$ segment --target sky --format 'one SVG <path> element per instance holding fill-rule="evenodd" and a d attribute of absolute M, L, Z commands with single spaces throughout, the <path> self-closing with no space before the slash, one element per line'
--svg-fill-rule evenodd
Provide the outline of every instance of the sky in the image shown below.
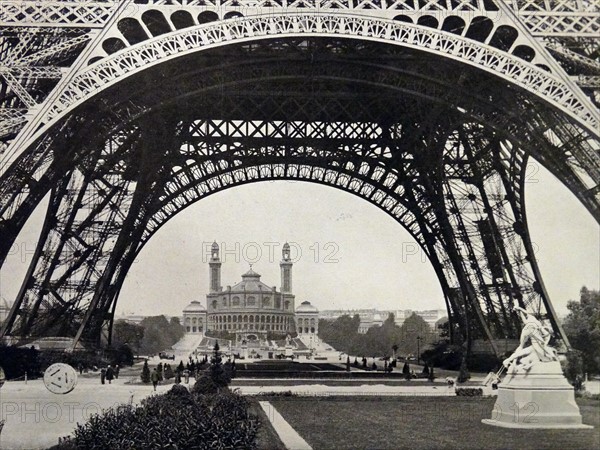
<path fill-rule="evenodd" d="M 197 202 L 181 212 L 160 229 L 143 249 L 126 278 L 116 309 L 116 314 L 177 315 L 192 299 L 204 303 L 208 287 L 208 247 L 215 240 L 221 247 L 223 287 L 237 283 L 252 264 L 267 285 L 281 287 L 279 265 L 283 243 L 290 242 L 293 260 L 293 289 L 297 303 L 308 300 L 320 309 L 377 308 L 383 310 L 409 309 L 416 310 L 445 308 L 441 288 L 433 270 L 408 233 L 393 219 L 378 208 L 351 194 L 329 187 L 303 182 L 279 181 L 256 183 L 229 189 Z M 567 189 L 536 163 L 532 163 L 526 186 L 527 211 L 532 239 L 547 290 L 559 315 L 567 314 L 566 301 L 576 299 L 582 285 L 598 290 L 600 282 L 600 229 L 591 216 Z M 0 274 L 0 295 L 10 301 L 15 298 L 35 245 L 35 237 L 44 215 L 40 210 L 27 223 Z"/>

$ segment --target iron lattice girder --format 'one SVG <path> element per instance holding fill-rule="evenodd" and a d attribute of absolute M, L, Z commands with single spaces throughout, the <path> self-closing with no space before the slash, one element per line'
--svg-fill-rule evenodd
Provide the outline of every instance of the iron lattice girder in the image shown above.
<path fill-rule="evenodd" d="M 173 46 L 180 54 L 196 51 L 200 48 L 222 42 L 228 42 L 280 35 L 304 33 L 326 33 L 332 36 L 378 39 L 397 45 L 404 45 L 460 59 L 467 64 L 471 64 L 525 88 L 566 112 L 591 130 L 595 130 L 598 123 L 598 113 L 579 92 L 570 90 L 565 84 L 570 82 L 523 61 L 509 53 L 493 50 L 476 42 L 448 33 L 404 23 L 371 18 L 338 15 L 328 16 L 324 14 L 312 16 L 269 15 L 222 22 L 170 33 L 157 40 L 150 40 L 106 58 L 101 64 L 89 66 L 78 73 L 55 101 L 48 108 L 45 121 L 50 121 L 116 81 L 173 56 Z"/>
<path fill-rule="evenodd" d="M 181 150 L 181 143 L 194 136 L 190 129 L 171 127 L 165 136 L 146 135 L 147 127 L 139 139 L 132 134 L 129 139 L 121 139 L 118 130 L 132 128 L 149 112 L 155 114 L 153 123 L 174 122 L 181 113 L 186 124 L 192 122 L 192 115 L 201 111 L 213 124 L 225 120 L 241 122 L 228 128 L 212 127 L 215 143 L 243 130 L 248 130 L 254 142 L 248 141 L 249 149 L 235 156 L 241 161 L 240 167 L 226 166 L 201 177 L 193 176 L 193 166 L 182 168 L 177 174 L 187 175 L 179 179 L 179 194 L 173 190 L 173 203 L 160 203 L 162 195 L 168 195 L 166 184 L 174 179 L 169 164 L 183 161 L 181 156 L 167 158 L 168 164 L 160 164 L 168 174 L 156 182 L 152 192 L 136 187 L 140 197 L 146 199 L 138 208 L 139 213 L 132 219 L 128 212 L 132 195 L 127 188 L 128 200 L 115 202 L 124 209 L 104 235 L 92 244 L 86 238 L 92 236 L 93 211 L 101 210 L 111 215 L 109 203 L 103 204 L 97 186 L 86 185 L 77 191 L 87 198 L 88 189 L 98 193 L 93 207 L 80 213 L 89 219 L 69 228 L 83 240 L 75 239 L 76 243 L 86 242 L 90 248 L 102 248 L 103 256 L 93 256 L 90 263 L 112 268 L 107 272 L 111 278 L 100 280 L 81 266 L 82 254 L 75 258 L 70 250 L 53 265 L 32 266 L 35 280 L 49 280 L 53 292 L 51 302 L 57 305 L 71 304 L 75 320 L 87 320 L 90 325 L 89 332 L 93 336 L 114 306 L 122 279 L 128 268 L 127 263 L 117 263 L 122 255 L 136 255 L 145 240 L 143 234 L 149 224 L 159 213 L 159 205 L 170 205 L 152 226 L 159 226 L 195 199 L 234 185 L 261 179 L 290 178 L 320 180 L 355 193 L 389 211 L 415 235 L 437 265 L 444 282 L 447 298 L 453 288 L 464 293 L 463 313 L 458 306 L 452 309 L 461 323 L 460 314 L 477 311 L 479 327 L 486 327 L 487 313 L 491 317 L 502 305 L 509 306 L 521 293 L 522 301 L 544 313 L 544 302 L 536 301 L 535 295 L 545 295 L 533 288 L 527 259 L 509 249 L 502 263 L 504 268 L 525 266 L 523 275 L 516 274 L 517 283 L 490 284 L 484 246 L 475 232 L 473 219 L 465 220 L 450 227 L 461 239 L 441 233 L 440 221 L 447 213 L 442 190 L 447 182 L 439 163 L 449 142 L 461 151 L 449 154 L 445 160 L 452 178 L 468 180 L 475 177 L 492 194 L 496 188 L 487 186 L 494 171 L 494 162 L 487 154 L 501 151 L 509 155 L 504 160 L 511 181 L 506 190 L 520 199 L 522 187 L 517 184 L 521 170 L 520 165 L 527 158 L 514 155 L 524 151 L 506 141 L 514 132 L 513 143 L 536 144 L 537 151 L 552 151 L 543 145 L 543 139 L 535 128 L 541 123 L 557 123 L 557 119 L 527 97 L 509 88 L 502 90 L 486 78 L 477 80 L 477 72 L 462 72 L 463 81 L 449 79 L 455 72 L 442 65 L 438 69 L 446 78 L 445 82 L 438 81 L 432 72 L 426 70 L 420 78 L 402 71 L 389 62 L 390 67 L 379 65 L 379 71 L 369 70 L 375 66 L 357 63 L 342 65 L 346 77 L 323 77 L 318 68 L 324 63 L 305 65 L 313 71 L 312 78 L 299 71 L 294 77 L 287 76 L 277 64 L 266 64 L 262 66 L 278 73 L 274 78 L 265 77 L 263 82 L 272 90 L 263 90 L 259 79 L 268 72 L 248 72 L 241 63 L 239 70 L 223 71 L 227 66 L 217 64 L 203 72 L 190 66 L 188 75 L 182 74 L 170 81 L 177 85 L 177 90 L 167 82 L 158 93 L 151 84 L 136 84 L 138 89 L 129 93 L 140 103 L 132 106 L 130 98 L 120 98 L 118 88 L 80 110 L 62 130 L 56 130 L 56 138 L 63 137 L 75 151 L 67 155 L 55 153 L 66 159 L 63 168 L 78 168 L 87 177 L 106 177 L 92 156 L 95 146 L 106 152 L 110 148 L 123 157 L 113 164 L 123 181 L 132 182 L 142 176 L 138 168 L 139 155 L 133 148 L 144 148 L 139 142 L 154 142 L 154 146 Z M 278 120 L 286 119 L 290 130 L 309 130 L 306 126 L 297 126 L 302 117 L 329 123 L 331 130 L 343 128 L 341 117 L 349 121 L 359 115 L 362 124 L 353 126 L 353 130 L 373 136 L 374 126 L 363 121 L 368 118 L 374 120 L 396 145 L 390 148 L 391 158 L 386 158 L 384 150 L 376 157 L 358 154 L 355 158 L 361 163 L 345 169 L 357 174 L 356 179 L 343 178 L 342 168 L 334 166 L 350 159 L 347 151 L 334 157 L 316 146 L 298 151 L 289 151 L 277 156 L 274 144 L 283 134 L 269 136 L 257 123 L 270 122 L 273 129 L 284 130 Z M 413 158 L 413 167 L 407 165 L 414 181 L 384 185 L 391 175 L 401 177 L 391 171 L 393 162 L 404 167 L 409 152 Z M 519 214 L 514 212 L 498 218 L 499 225 L 490 232 L 499 236 L 495 246 L 504 245 L 510 218 Z M 487 331 L 492 336 L 514 334 L 509 320 L 502 319 Z M 21 332 L 43 333 L 53 329 L 49 323 L 37 319 L 23 328 Z M 75 139 L 85 142 L 90 133 L 81 129 L 83 123 L 90 129 L 101 128 L 94 134 L 99 141 L 80 147 Z M 330 58 L 321 70 L 328 73 L 341 61 Z M 214 162 L 232 162 L 236 158 L 222 158 L 217 154 L 205 155 Z M 228 83 L 232 90 L 225 95 L 215 95 L 215 89 Z M 505 246 L 523 249 L 524 245 L 514 233 L 508 236 L 516 242 Z M 131 243 L 117 250 L 112 245 L 115 237 L 121 241 L 128 239 Z M 462 215 L 465 201 L 459 197 L 466 192 L 453 192 Z M 464 263 L 467 251 L 475 255 L 474 267 Z M 453 131 L 462 128 L 463 124 L 472 124 L 450 142 Z M 130 216 L 127 232 L 119 231 L 122 219 Z M 357 85 L 368 88 L 363 95 L 347 95 L 356 90 Z M 428 61 L 425 57 L 418 67 L 437 66 L 437 61 Z M 472 156 L 462 148 L 467 140 L 472 140 Z M 288 90 L 289 83 L 299 86 L 287 98 L 283 96 Z M 379 192 L 392 191 L 392 186 L 397 203 Z M 519 108 L 508 115 L 502 110 L 511 104 Z M 57 255 L 59 246 L 53 243 L 47 254 Z M 316 138 L 323 137 L 321 125 L 310 128 L 317 131 Z M 479 175 L 466 169 L 472 164 L 480 168 Z M 496 208 L 515 208 L 515 203 L 508 204 L 504 202 Z M 431 178 L 436 183 L 426 188 L 422 181 Z M 57 172 L 55 180 L 65 179 L 67 172 Z M 363 161 L 369 167 L 364 174 L 359 173 Z M 400 199 L 406 202 L 404 210 L 396 208 Z M 453 93 L 443 88 L 447 83 L 455 86 Z M 188 186 L 198 186 L 196 193 L 183 189 Z M 447 105 L 462 105 L 449 113 Z M 29 299 L 30 304 L 39 299 L 34 292 Z M 483 200 L 477 200 L 477 207 L 484 211 Z M 306 61 L 312 60 L 315 54 L 308 51 Z M 165 64 L 160 71 L 163 76 L 169 69 Z M 383 174 L 376 169 L 375 161 L 384 169 Z M 449 244 L 455 249 L 452 255 L 448 255 Z M 204 60 L 200 59 L 195 63 L 202 68 Z M 406 63 L 405 52 L 398 61 Z M 477 91 L 463 97 L 466 90 Z M 270 141 L 260 146 L 260 138 Z M 481 99 L 495 92 L 486 102 Z M 370 110 L 357 115 L 361 108 Z M 70 236 L 64 244 L 72 245 Z M 328 141 L 325 150 L 332 151 Z M 167 140 L 167 136 L 173 136 L 174 142 Z M 290 70 L 299 70 L 296 63 Z M 63 220 L 65 230 L 69 221 Z M 231 177 L 241 172 L 240 178 Z M 534 296 L 529 304 L 529 293 Z M 246 89 L 254 84 L 255 90 Z M 280 96 L 270 96 L 274 91 Z M 498 149 L 502 142 L 506 147 Z M 38 178 L 46 172 L 42 169 Z M 301 169 L 310 170 L 307 175 Z M 532 257 L 526 248 L 524 253 Z M 474 193 L 481 193 L 480 187 Z M 398 84 L 394 85 L 394 75 Z"/>
<path fill-rule="evenodd" d="M 285 118 L 291 114 L 309 120 L 329 102 L 328 115 L 337 114 L 349 120 L 356 119 L 381 121 L 388 117 L 406 117 L 405 111 L 414 111 L 426 117 L 429 111 L 416 104 L 394 99 L 390 95 L 405 95 L 454 106 L 465 116 L 487 124 L 518 146 L 528 147 L 578 195 L 589 195 L 589 187 L 581 187 L 576 175 L 571 174 L 563 149 L 555 143 L 568 142 L 572 155 L 585 142 L 571 135 L 570 128 L 563 129 L 564 118 L 518 93 L 496 84 L 480 74 L 456 71 L 448 62 L 411 57 L 410 52 L 374 44 L 368 45 L 353 41 L 366 54 L 356 53 L 356 48 L 349 45 L 352 41 L 325 41 L 321 48 L 306 47 L 291 60 L 284 57 L 275 58 L 271 45 L 286 53 L 295 47 L 284 39 L 281 43 L 270 41 L 247 47 L 254 65 L 243 58 L 243 53 L 234 52 L 237 65 L 225 63 L 231 57 L 220 51 L 203 53 L 203 58 L 184 60 L 184 64 L 163 65 L 160 71 L 142 73 L 143 79 L 131 79 L 132 89 L 114 89 L 114 97 L 108 90 L 106 97 L 89 106 L 88 116 L 74 117 L 76 123 L 86 123 L 90 129 L 104 125 L 92 117 L 96 114 L 114 116 L 115 123 L 160 104 L 180 102 L 185 108 L 177 107 L 177 113 L 205 111 L 210 114 L 244 117 L 249 109 L 260 116 L 261 112 L 253 106 L 262 95 L 261 110 L 268 111 L 265 116 Z M 43 171 L 38 170 L 39 175 L 23 179 L 17 170 L 7 173 L 13 180 L 9 182 L 6 177 L 2 185 L 4 192 L 0 200 L 1 212 L 7 224 L 19 205 L 11 205 L 9 200 L 21 201 L 24 196 L 15 194 L 36 187 Z M 20 161 L 15 167 L 43 167 L 52 155 L 47 150 L 53 138 L 49 135 L 41 145 L 40 161 L 35 162 L 35 154 L 28 154 L 29 161 Z M 355 52 L 352 61 L 337 57 L 332 60 L 331 51 L 344 42 L 347 52 Z M 555 129 L 549 143 L 543 143 L 549 137 L 539 134 L 539 126 Z M 372 63 L 377 53 L 385 58 L 386 65 Z M 362 81 L 360 101 L 356 102 L 357 90 L 353 85 Z M 262 48 L 270 57 L 263 61 L 257 51 Z M 224 98 L 220 86 L 229 86 L 230 92 Z M 158 82 L 163 82 L 161 91 L 150 88 Z M 318 99 L 309 91 L 299 89 L 316 89 L 319 93 Z M 261 83 L 268 83 L 269 89 L 261 93 Z M 180 73 L 183 66 L 190 69 L 188 74 Z M 329 56 L 318 56 L 328 47 Z M 137 104 L 122 95 L 128 92 Z M 214 97 L 210 90 L 221 92 L 220 96 Z M 244 85 L 252 86 L 252 91 L 241 89 Z M 287 79 L 290 83 L 274 88 Z M 63 126 L 61 133 L 71 133 Z M 405 70 L 407 59 L 411 70 Z M 165 80 L 172 80 L 172 84 L 165 84 Z M 316 57 L 319 65 L 312 64 Z M 332 80 L 325 85 L 323 79 Z M 394 101 L 381 101 L 388 97 Z M 158 77 L 147 76 L 155 73 Z"/>
<path fill-rule="evenodd" d="M 253 157 L 249 153 L 235 155 L 242 160 L 242 171 L 244 167 L 259 166 L 273 164 L 267 161 L 275 161 L 279 158 L 280 162 L 276 164 L 288 168 L 295 164 L 295 153 L 285 152 L 277 157 L 271 152 L 259 151 L 257 155 Z M 417 216 L 424 214 L 431 214 L 434 210 L 438 209 L 438 214 L 428 218 L 426 222 L 430 224 L 435 223 L 435 218 L 440 217 L 439 214 L 443 206 L 439 204 L 434 207 L 426 205 L 433 198 L 439 198 L 439 192 L 433 192 L 416 188 L 418 183 L 413 182 L 411 187 L 412 197 L 410 197 L 418 203 L 412 203 L 413 209 L 417 206 L 422 209 L 417 213 Z M 77 300 L 71 300 L 77 303 L 77 308 L 73 308 L 79 311 L 79 317 L 83 311 L 90 311 L 89 300 L 93 297 L 102 297 L 108 295 L 105 293 L 97 293 L 97 287 L 91 278 L 84 278 L 88 284 L 81 285 L 74 291 L 77 292 Z M 208 192 L 218 190 L 227 187 L 227 183 L 220 182 L 217 184 L 212 183 L 210 179 L 214 179 L 215 174 L 207 174 L 211 176 L 204 179 L 192 176 L 188 177 L 188 183 L 196 185 L 205 185 L 209 187 Z M 346 189 L 372 201 L 374 200 L 369 194 L 378 189 L 376 181 L 371 184 L 375 187 L 367 191 L 363 190 L 365 186 L 364 183 L 360 183 L 353 188 L 350 179 Z M 107 310 L 116 299 L 109 296 L 109 298 L 103 302 L 104 308 L 99 308 L 89 319 L 98 325 L 103 321 L 98 318 L 103 318 L 107 315 Z M 446 272 L 452 271 L 454 267 L 462 267 L 462 260 L 457 262 L 457 257 L 461 255 L 458 253 L 451 257 L 441 255 L 440 259 L 445 267 Z M 48 329 L 49 324 L 43 321 L 40 323 L 30 322 L 27 327 L 21 328 L 22 332 L 35 333 L 42 333 Z M 326 159 L 320 163 L 313 159 L 304 157 L 298 160 L 298 164 L 304 164 L 308 167 L 318 167 L 328 163 Z M 191 198 L 182 191 L 180 193 L 182 199 L 176 207 L 169 212 L 172 216 L 179 210 L 189 204 Z M 255 131 L 258 128 L 254 125 L 245 127 L 241 120 L 236 126 L 228 129 L 238 132 L 242 129 Z M 62 258 L 62 257 L 57 260 L 63 260 L 65 265 L 74 264 L 78 266 L 82 258 L 74 258 L 70 257 Z M 221 126 L 209 128 L 220 138 L 223 138 L 223 134 L 227 129 L 221 122 Z M 502 328 L 502 325 L 498 325 L 494 332 L 506 336 L 507 334 L 514 335 L 514 332 L 508 328 Z M 246 172 L 247 177 L 249 174 L 250 181 L 256 181 L 257 178 L 252 178 L 258 176 L 260 179 L 262 176 L 260 171 Z M 462 283 L 469 282 L 468 279 L 473 277 L 468 277 L 469 268 L 463 268 L 464 274 L 458 278 L 463 280 Z M 62 273 L 72 274 L 76 271 L 63 268 L 55 265 L 53 270 L 57 270 Z M 446 249 L 448 245 L 447 238 L 439 236 L 436 238 L 439 239 L 442 245 L 438 248 Z M 142 209 L 144 213 L 151 217 L 154 213 L 151 205 L 147 205 L 147 207 Z M 440 233 L 440 229 L 428 227 L 427 232 L 430 236 L 436 233 Z M 197 122 L 190 127 L 191 134 L 197 133 L 199 128 Z M 363 167 L 362 163 L 352 167 L 358 171 L 357 176 L 361 178 L 360 173 Z M 373 130 L 372 125 L 366 124 L 367 125 L 356 127 L 361 130 Z M 118 157 L 122 157 L 131 164 L 137 164 L 131 159 L 122 154 Z M 147 222 L 149 218 L 138 217 L 136 222 L 142 223 Z M 40 292 L 44 292 L 49 289 L 45 286 L 35 286 Z M 109 291 L 113 293 L 119 291 L 119 286 L 112 284 L 113 288 Z M 335 166 L 331 166 L 331 162 L 335 163 L 337 161 L 329 159 L 329 166 L 340 173 L 340 168 L 335 169 Z M 363 174 L 373 176 L 377 173 L 369 169 Z M 77 285 L 76 284 L 69 283 L 63 288 L 68 290 Z M 323 160 L 323 154 L 317 151 L 314 156 Z M 213 155 L 199 155 L 205 158 L 211 156 L 223 156 L 220 152 Z M 495 307 L 488 302 L 486 306 L 489 315 L 491 308 Z M 61 298 L 60 302 L 64 303 L 65 295 L 56 295 L 56 298 Z M 58 283 L 65 282 L 67 279 L 63 276 L 57 280 Z M 60 286 L 53 285 L 52 291 L 60 291 Z M 223 171 L 223 176 L 228 174 L 232 169 L 228 168 Z M 96 258 L 94 266 L 102 265 L 101 261 Z M 96 242 L 94 247 L 104 247 L 101 242 Z M 339 123 L 332 123 L 332 128 L 340 127 Z M 429 173 L 421 174 L 420 178 L 429 177 Z M 43 253 L 48 253 L 53 254 L 52 249 L 44 250 Z M 86 227 L 78 225 L 75 229 L 82 230 Z M 183 139 L 190 138 L 183 133 L 180 133 Z M 509 296 L 503 300 L 509 304 L 508 300 L 513 297 Z M 474 304 L 476 310 L 481 311 L 481 307 Z M 127 267 L 118 272 L 121 273 L 126 272 Z M 480 313 L 480 319 L 488 317 Z M 284 177 L 286 177 L 285 172 L 278 172 Z M 52 277 L 46 274 L 45 279 L 51 279 Z M 477 301 L 477 297 L 469 300 L 472 302 Z M 181 144 L 176 144 L 175 148 L 181 148 Z M 122 172 L 126 173 L 126 167 L 122 167 Z M 193 169 L 189 167 L 185 167 L 188 172 Z M 278 171 L 272 169 L 271 172 L 272 175 Z M 87 219 L 83 222 L 91 223 L 91 220 Z M 322 176 L 326 176 L 326 172 L 322 171 Z M 92 328 L 94 331 L 98 330 L 97 326 Z M 426 247 L 428 250 L 433 247 L 430 245 Z M 480 285 L 479 292 L 484 292 L 480 290 L 484 287 Z M 231 185 L 237 184 L 234 179 Z M 37 302 L 41 302 L 41 298 L 38 298 Z M 235 136 L 236 139 L 240 139 L 240 136 Z M 179 162 L 176 159 L 172 164 Z M 380 189 L 389 189 L 382 186 Z M 471 271 L 476 267 L 474 266 L 470 268 Z M 337 176 L 334 186 L 339 178 Z M 327 181 L 323 177 L 322 182 Z M 118 229 L 115 227 L 113 233 Z M 137 253 L 141 247 L 136 249 Z M 388 179 L 388 176 L 381 179 Z M 518 287 L 513 287 L 513 292 L 515 288 L 518 289 Z M 316 130 L 320 127 L 314 127 Z M 424 158 L 420 161 L 426 161 Z M 475 239 L 474 236 L 469 239 Z M 140 244 L 144 241 L 138 241 Z M 42 277 L 38 275 L 37 279 Z M 68 234 L 71 236 L 72 231 Z M 147 198 L 152 198 L 152 195 Z M 78 238 L 77 242 L 81 241 Z M 96 277 L 96 282 L 99 280 Z M 420 148 L 419 151 L 424 150 Z M 252 149 L 245 149 L 247 151 Z M 382 158 L 384 162 L 386 160 Z M 85 306 L 87 304 L 87 310 Z M 459 314 L 457 311 L 455 314 Z M 288 174 L 286 175 L 292 177 Z"/>
<path fill-rule="evenodd" d="M 128 11 L 130 15 L 140 14 L 149 10 L 157 10 L 163 12 L 168 16 L 176 11 L 185 11 L 193 14 L 196 22 L 199 13 L 207 11 L 216 11 L 223 18 L 227 13 L 254 14 L 271 10 L 276 13 L 282 10 L 289 13 L 314 10 L 321 11 L 334 7 L 337 10 L 350 10 L 360 13 L 392 17 L 403 14 L 417 18 L 426 15 L 433 16 L 463 13 L 489 15 L 498 11 L 498 7 L 493 3 L 480 0 L 465 2 L 443 2 L 435 1 L 415 2 L 389 0 L 373 1 L 336 1 L 333 6 L 331 0 L 301 1 L 275 0 L 264 1 L 258 0 L 241 0 L 220 2 L 207 0 L 197 1 L 145 1 L 130 3 Z M 42 2 L 35 0 L 4 1 L 0 13 L 0 26 L 13 26 L 34 25 L 40 27 L 72 27 L 101 28 L 118 6 L 119 1 L 64 1 Z M 593 1 L 569 0 L 542 2 L 535 0 L 507 0 L 506 2 L 515 12 L 535 36 L 553 36 L 574 35 L 597 36 L 599 31 L 598 19 L 599 15 Z"/>

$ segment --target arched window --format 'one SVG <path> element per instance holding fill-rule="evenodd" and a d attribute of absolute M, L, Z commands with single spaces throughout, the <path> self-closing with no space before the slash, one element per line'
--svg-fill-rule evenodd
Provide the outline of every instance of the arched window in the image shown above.
<path fill-rule="evenodd" d="M 126 18 L 118 22 L 117 27 L 123 35 L 130 45 L 134 45 L 140 42 L 146 41 L 149 37 L 144 30 L 140 24 L 136 19 L 130 18 Z"/>
<path fill-rule="evenodd" d="M 112 37 L 114 38 L 109 38 L 105 40 L 102 44 L 102 46 L 105 52 L 110 55 L 114 53 L 127 47 L 124 42 L 120 39 L 116 38 Z"/>
<path fill-rule="evenodd" d="M 164 16 L 160 11 L 154 10 L 150 10 L 142 14 L 142 21 L 144 22 L 148 29 L 154 37 L 171 32 L 171 28 Z"/>
<path fill-rule="evenodd" d="M 508 51 L 512 46 L 518 36 L 518 32 L 514 27 L 502 25 L 497 28 L 489 42 L 489 45 L 493 46 L 503 51 Z"/>
<path fill-rule="evenodd" d="M 394 17 L 394 20 L 402 22 L 411 23 L 413 23 L 413 20 L 409 17 L 405 15 L 399 15 Z"/>
<path fill-rule="evenodd" d="M 442 30 L 455 34 L 460 35 L 463 33 L 465 27 L 465 23 L 463 19 L 459 17 L 455 16 L 448 16 L 444 21 L 442 26 Z"/>
<path fill-rule="evenodd" d="M 466 37 L 480 42 L 484 42 L 487 38 L 493 28 L 493 22 L 489 18 L 478 16 L 473 19 L 470 24 L 466 34 Z"/>
<path fill-rule="evenodd" d="M 228 19 L 240 17 L 245 17 L 240 12 L 236 11 L 229 11 L 224 15 L 224 19 Z"/>
<path fill-rule="evenodd" d="M 285 301 L 285 309 L 288 310 L 290 309 L 290 303 L 289 301 Z"/>
<path fill-rule="evenodd" d="M 239 306 L 240 304 L 240 298 L 238 296 L 234 296 L 232 299 L 232 305 L 235 306 Z"/>
<path fill-rule="evenodd" d="M 263 307 L 270 307 L 271 304 L 270 297 L 264 297 L 263 300 Z"/>
<path fill-rule="evenodd" d="M 200 13 L 198 17 L 198 20 L 199 24 L 203 24 L 213 22 L 218 20 L 219 19 L 218 14 L 212 11 L 205 11 L 201 13 Z"/>
<path fill-rule="evenodd" d="M 247 302 L 246 300 L 247 306 L 254 306 L 256 305 L 256 301 L 255 297 L 251 296 L 250 296 L 248 297 L 247 298 Z"/>
<path fill-rule="evenodd" d="M 213 300 L 212 305 L 213 309 L 217 309 L 218 305 L 218 304 L 217 300 Z"/>
<path fill-rule="evenodd" d="M 171 20 L 174 25 L 177 29 L 181 29 L 190 27 L 194 26 L 194 22 L 193 18 L 189 12 L 185 11 L 175 11 L 171 16 Z"/>
<path fill-rule="evenodd" d="M 525 45 L 519 45 L 514 48 L 514 49 L 512 53 L 517 57 L 518 57 L 526 61 L 530 62 L 534 59 L 535 55 L 535 51 L 530 47 Z"/>
<path fill-rule="evenodd" d="M 438 28 L 439 22 L 438 24 L 438 20 L 434 17 L 425 15 L 427 16 L 422 16 L 417 20 L 418 25 L 420 25 L 431 28 Z"/>

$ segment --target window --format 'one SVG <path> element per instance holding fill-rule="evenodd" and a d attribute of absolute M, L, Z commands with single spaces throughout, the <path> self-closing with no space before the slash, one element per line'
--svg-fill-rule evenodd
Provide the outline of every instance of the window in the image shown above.
<path fill-rule="evenodd" d="M 234 296 L 232 299 L 232 305 L 235 306 L 239 306 L 240 304 L 240 300 L 238 296 Z"/>
<path fill-rule="evenodd" d="M 263 300 L 263 307 L 270 307 L 271 305 L 270 297 L 264 297 Z"/>
<path fill-rule="evenodd" d="M 251 296 L 247 298 L 247 306 L 254 306 L 256 305 L 256 301 L 255 297 Z"/>

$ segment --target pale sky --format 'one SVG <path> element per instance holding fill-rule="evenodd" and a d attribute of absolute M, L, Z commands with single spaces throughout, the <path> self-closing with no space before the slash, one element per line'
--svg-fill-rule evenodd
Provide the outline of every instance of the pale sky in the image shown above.
<path fill-rule="evenodd" d="M 117 307 L 117 314 L 176 315 L 192 300 L 200 300 L 204 305 L 208 284 L 208 266 L 205 246 L 216 240 L 222 247 L 222 284 L 224 288 L 238 282 L 251 263 L 267 285 L 280 287 L 279 263 L 282 246 L 286 241 L 292 243 L 292 257 L 296 259 L 293 269 L 293 288 L 297 305 L 307 299 L 320 309 L 372 308 L 387 309 L 432 309 L 445 307 L 439 283 L 428 261 L 421 255 L 409 234 L 387 214 L 360 198 L 333 188 L 309 183 L 280 181 L 250 184 L 215 194 L 187 208 L 165 225 L 145 247 L 127 277 Z M 582 285 L 598 290 L 600 282 L 600 228 L 572 194 L 537 164 L 533 164 L 526 191 L 529 224 L 544 280 L 552 301 L 560 315 L 566 314 L 566 301 L 577 298 Z M 35 230 L 44 215 L 38 213 L 27 225 L 5 266 L 0 273 L 0 295 L 10 301 L 15 297 L 35 244 Z"/>

